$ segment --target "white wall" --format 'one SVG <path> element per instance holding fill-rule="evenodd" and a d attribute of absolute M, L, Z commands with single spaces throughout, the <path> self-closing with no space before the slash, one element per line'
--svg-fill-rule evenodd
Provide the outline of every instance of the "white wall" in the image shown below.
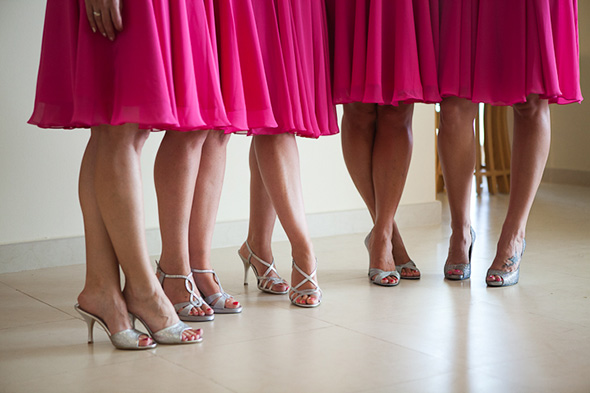
<path fill-rule="evenodd" d="M 576 183 L 590 185 L 590 114 L 588 100 L 590 100 L 590 22 L 590 1 L 578 1 L 579 11 L 580 65 L 582 92 L 586 100 L 580 105 L 574 104 L 562 106 L 556 105 L 551 105 L 552 127 L 552 138 L 551 149 L 546 172 L 553 173 Z M 551 179 L 557 181 L 560 179 Z"/>
<path fill-rule="evenodd" d="M 83 236 L 82 220 L 77 198 L 77 180 L 79 165 L 89 134 L 88 130 L 44 130 L 25 124 L 32 111 L 39 57 L 45 4 L 45 0 L 0 0 L 0 251 L 0 264 L 10 258 L 17 265 L 22 258 L 23 248 L 7 248 L 19 243 Z M 333 212 L 356 211 L 368 220 L 363 204 L 347 174 L 341 152 L 339 135 L 312 140 L 299 139 L 303 183 L 307 212 L 325 217 Z M 434 184 L 433 106 L 417 105 L 415 112 L 415 149 L 408 182 L 402 201 L 405 207 L 417 204 L 429 204 L 436 207 Z M 233 136 L 229 144 L 227 170 L 218 223 L 244 222 L 248 218 L 249 176 L 247 163 L 249 138 L 242 136 Z M 152 177 L 153 159 L 163 133 L 152 133 L 145 147 L 142 164 L 144 181 L 146 228 L 158 228 L 156 201 Z M 325 232 L 311 228 L 316 235 Z M 58 259 L 62 252 L 57 250 L 55 255 Z M 237 235 L 242 239 L 246 232 Z M 153 235 L 150 241 L 157 242 Z"/>

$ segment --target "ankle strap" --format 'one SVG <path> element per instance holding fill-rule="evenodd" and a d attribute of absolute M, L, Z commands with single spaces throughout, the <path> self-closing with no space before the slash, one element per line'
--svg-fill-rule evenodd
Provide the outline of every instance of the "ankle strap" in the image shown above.
<path fill-rule="evenodd" d="M 215 282 L 219 286 L 221 294 L 222 293 L 224 293 L 223 289 L 220 283 L 220 281 L 215 271 L 214 270 L 210 270 L 192 269 L 191 267 L 191 273 L 204 274 L 208 273 L 213 274 Z"/>
<path fill-rule="evenodd" d="M 174 275 L 165 273 L 161 268 L 157 260 L 156 262 L 157 272 L 159 281 L 163 288 L 164 279 L 168 278 L 175 279 L 185 279 L 185 289 L 190 293 L 189 302 L 191 305 L 199 307 L 203 304 L 202 300 L 195 292 L 196 286 L 192 278 L 193 276 L 192 270 L 188 275 Z"/>

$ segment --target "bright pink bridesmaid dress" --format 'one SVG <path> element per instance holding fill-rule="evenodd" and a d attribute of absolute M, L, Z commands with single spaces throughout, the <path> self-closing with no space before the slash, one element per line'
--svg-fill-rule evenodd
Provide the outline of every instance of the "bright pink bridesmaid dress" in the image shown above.
<path fill-rule="evenodd" d="M 230 132 L 245 131 L 252 135 L 269 135 L 287 133 L 313 138 L 338 133 L 337 119 L 331 95 L 331 89 L 326 14 L 324 0 L 216 0 L 215 7 L 219 38 L 220 67 L 223 95 L 231 123 Z"/>
<path fill-rule="evenodd" d="M 497 105 L 509 105 L 525 102 L 528 94 L 537 94 L 551 103 L 566 104 L 583 100 L 580 89 L 577 0 L 440 0 L 440 21 L 439 84 L 442 97 L 454 96 Z"/>
<path fill-rule="evenodd" d="M 92 32 L 86 17 L 84 1 L 48 0 L 34 112 L 29 122 L 44 128 L 71 128 L 90 127 L 103 124 L 116 125 L 135 122 L 143 129 L 166 129 L 186 131 L 198 129 L 225 128 L 231 125 L 225 110 L 220 83 L 213 0 L 124 0 L 123 15 L 123 29 L 112 43 L 100 34 Z"/>
<path fill-rule="evenodd" d="M 374 103 L 385 105 L 396 105 L 400 103 L 427 102 L 440 102 L 437 79 L 435 40 L 436 35 L 432 32 L 438 28 L 434 23 L 438 21 L 438 0 L 327 0 L 332 46 L 333 76 L 333 91 L 335 103 L 342 104 L 355 102 Z"/>

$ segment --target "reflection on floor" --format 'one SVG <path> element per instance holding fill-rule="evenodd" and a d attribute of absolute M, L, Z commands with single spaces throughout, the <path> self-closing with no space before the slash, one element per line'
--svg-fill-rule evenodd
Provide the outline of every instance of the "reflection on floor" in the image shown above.
<path fill-rule="evenodd" d="M 508 196 L 473 198 L 473 223 L 479 237 L 475 246 L 471 281 L 447 282 L 441 277 L 449 237 L 447 205 L 443 195 L 443 226 L 402 229 L 411 256 L 422 270 L 423 278 L 418 281 L 403 281 L 399 287 L 389 288 L 370 285 L 367 279 L 367 255 L 362 242 L 365 234 L 315 239 L 324 302 L 317 310 L 291 307 L 286 297 L 261 294 L 252 281 L 246 288 L 241 284 L 242 270 L 234 248 L 213 250 L 214 265 L 226 289 L 245 305 L 242 315 L 219 315 L 214 322 L 197 324 L 204 329 L 205 341 L 195 346 L 165 347 L 139 353 L 114 350 L 104 333 L 97 332 L 95 345 L 86 344 L 86 328 L 72 307 L 83 282 L 83 265 L 0 275 L 0 391 L 11 392 L 195 392 L 499 392 L 590 392 L 590 188 L 542 185 L 528 225 L 527 245 L 518 286 L 493 290 L 485 287 L 484 276 L 495 251 L 495 245 L 508 201 Z M 290 266 L 289 245 L 277 242 L 274 252 L 279 271 L 288 279 Z"/>

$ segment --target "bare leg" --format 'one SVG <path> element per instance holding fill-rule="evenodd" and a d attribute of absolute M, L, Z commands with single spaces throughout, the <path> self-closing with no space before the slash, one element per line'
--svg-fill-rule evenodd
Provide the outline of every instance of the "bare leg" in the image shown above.
<path fill-rule="evenodd" d="M 97 148 L 97 138 L 93 130 L 82 161 L 79 182 L 79 195 L 84 221 L 86 253 L 86 278 L 84 288 L 78 297 L 78 302 L 82 309 L 100 317 L 104 320 L 112 334 L 131 328 L 124 297 L 121 291 L 119 269 L 119 264 L 103 221 L 96 201 L 94 185 L 94 178 Z M 151 344 L 152 340 L 146 335 L 139 345 L 146 346 Z"/>
<path fill-rule="evenodd" d="M 441 104 L 441 120 L 438 138 L 438 150 L 447 191 L 451 217 L 452 234 L 450 240 L 448 257 L 446 263 L 451 264 L 469 264 L 468 253 L 471 242 L 470 200 L 473 175 L 475 164 L 475 145 L 473 125 L 477 110 L 477 105 L 468 100 L 455 97 L 444 98 Z M 458 270 L 448 272 L 453 275 L 462 275 L 464 271 Z"/>
<path fill-rule="evenodd" d="M 511 170 L 511 189 L 508 210 L 497 247 L 496 255 L 490 269 L 496 269 L 508 272 L 515 271 L 519 266 L 508 259 L 515 255 L 521 256 L 528 217 L 548 158 L 550 143 L 550 114 L 548 102 L 539 98 L 538 95 L 530 95 L 526 103 L 514 105 L 514 134 Z M 497 276 L 489 276 L 487 281 L 502 280 Z"/>
<path fill-rule="evenodd" d="M 208 131 L 200 159 L 200 163 L 192 204 L 190 216 L 189 240 L 190 268 L 202 270 L 212 270 L 211 263 L 211 246 L 224 177 L 226 160 L 226 148 L 230 136 L 218 131 Z M 213 275 L 201 273 L 194 276 L 198 287 L 205 298 L 221 291 L 215 280 Z M 229 297 L 225 302 L 225 308 L 240 308 L 240 303 Z"/>
<path fill-rule="evenodd" d="M 145 240 L 140 165 L 139 159 L 142 147 L 149 134 L 149 131 L 139 131 L 136 125 L 127 124 L 122 126 L 102 126 L 93 128 L 93 135 L 97 140 L 94 181 L 94 189 L 98 208 L 118 260 L 126 278 L 125 288 L 123 294 L 129 311 L 142 317 L 150 326 L 153 331 L 158 331 L 177 322 L 178 318 L 173 308 L 156 279 L 151 266 Z M 184 333 L 184 339 L 197 339 L 201 330 L 189 330 Z"/>
<path fill-rule="evenodd" d="M 400 186 L 402 191 L 408 167 L 403 165 L 390 166 L 391 158 L 394 154 L 390 151 L 388 156 L 385 149 L 377 150 L 380 155 L 375 155 L 375 143 L 378 127 L 383 129 L 383 136 L 389 132 L 395 147 L 400 151 L 407 148 L 403 155 L 411 154 L 411 117 L 413 106 L 403 105 L 399 107 L 380 107 L 375 104 L 354 103 L 344 105 L 344 116 L 342 122 L 342 145 L 344 158 L 351 177 L 368 209 L 375 224 L 376 220 L 375 186 L 372 168 L 377 167 L 383 176 L 395 180 L 396 186 Z M 393 248 L 393 260 L 401 264 L 408 262 L 410 259 L 397 226 L 394 220 L 391 243 Z M 418 277 L 420 272 L 404 268 L 401 273 L 405 277 Z M 394 282 L 395 278 L 389 277 L 383 281 Z M 389 195 L 381 195 L 382 198 L 389 198 Z M 398 201 L 393 201 L 397 208 Z M 402 184 L 396 184 L 401 180 Z M 381 117 L 377 116 L 380 111 Z M 409 166 L 409 155 L 407 162 Z"/>
<path fill-rule="evenodd" d="M 157 154 L 154 170 L 154 177 L 158 200 L 160 226 L 162 241 L 162 252 L 160 262 L 160 267 L 164 273 L 169 274 L 186 276 L 190 274 L 189 239 L 189 226 L 201 153 L 207 135 L 207 131 L 182 132 L 168 131 L 163 139 Z M 181 279 L 165 279 L 163 285 L 165 292 L 173 304 L 189 301 L 189 294 L 185 287 L 185 281 Z M 213 310 L 208 307 L 192 307 L 190 315 L 213 315 Z"/>
<path fill-rule="evenodd" d="M 263 260 L 269 263 L 273 263 L 273 258 L 271 246 L 272 236 L 277 215 L 266 189 L 259 169 L 255 151 L 254 145 L 252 142 L 249 155 L 249 161 L 251 177 L 250 182 L 250 217 L 247 241 L 253 253 Z M 287 284 L 278 282 L 272 285 L 265 283 L 271 289 L 276 292 L 285 292 L 290 288 Z M 258 262 L 254 257 L 249 260 L 255 267 L 257 271 L 261 276 L 268 268 Z M 249 254 L 246 244 L 243 244 L 239 252 L 245 259 Z M 267 276 L 279 278 L 278 274 L 271 271 Z"/>
<path fill-rule="evenodd" d="M 293 259 L 304 272 L 311 274 L 316 266 L 316 260 L 306 222 L 300 176 L 298 150 L 294 135 L 290 134 L 271 135 L 257 135 L 253 137 L 253 143 L 256 160 L 265 188 L 291 244 Z M 315 304 L 320 300 L 314 295 L 300 297 L 300 303 Z M 304 277 L 294 269 L 292 273 L 292 283 L 300 283 Z M 315 289 L 313 285 L 309 282 L 298 289 Z"/>

